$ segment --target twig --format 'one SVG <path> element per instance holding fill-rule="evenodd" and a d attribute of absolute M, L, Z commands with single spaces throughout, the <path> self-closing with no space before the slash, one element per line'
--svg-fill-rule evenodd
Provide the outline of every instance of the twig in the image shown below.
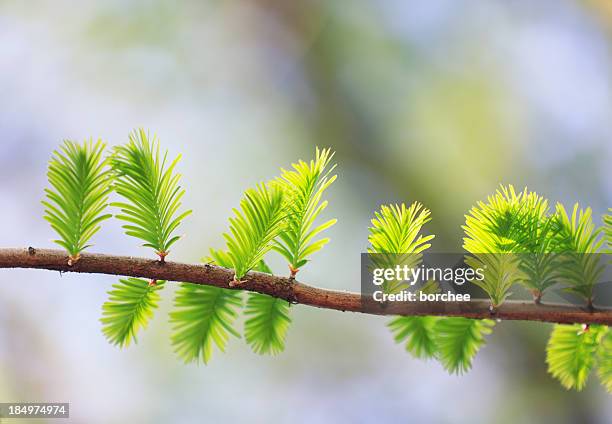
<path fill-rule="evenodd" d="M 23 249 L 9 248 L 0 248 L 0 268 L 27 268 L 51 270 L 63 272 L 90 273 L 116 275 L 207 285 L 229 289 L 259 292 L 294 303 L 333 310 L 359 312 L 377 315 L 416 315 L 459 316 L 476 319 L 493 318 L 505 320 L 518 320 L 560 323 L 603 324 L 612 325 L 612 308 L 600 308 L 592 309 L 573 305 L 507 301 L 492 312 L 489 308 L 490 304 L 486 299 L 452 303 L 446 302 L 391 302 L 383 305 L 357 293 L 337 291 L 315 287 L 298 282 L 293 279 L 256 272 L 250 272 L 241 278 L 242 283 L 236 287 L 230 284 L 235 276 L 233 270 L 209 264 L 201 265 L 171 262 L 132 257 L 90 253 L 83 253 L 77 262 L 68 267 L 66 252 L 60 250 L 27 248 Z"/>

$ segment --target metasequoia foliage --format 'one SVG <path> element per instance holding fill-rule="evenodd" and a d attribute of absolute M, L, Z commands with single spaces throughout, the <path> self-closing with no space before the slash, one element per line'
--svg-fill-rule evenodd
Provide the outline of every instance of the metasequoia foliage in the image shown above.
<path fill-rule="evenodd" d="M 72 262 L 77 261 L 81 252 L 88 247 L 87 243 L 95 233 L 99 231 L 101 222 L 113 215 L 104 212 L 107 204 L 110 187 L 109 171 L 107 167 L 107 159 L 103 157 L 105 144 L 99 141 L 94 144 L 91 140 L 80 144 L 65 140 L 59 151 L 55 151 L 48 168 L 48 178 L 51 188 L 45 189 L 47 200 L 42 202 L 46 207 L 45 218 L 58 234 L 59 238 L 55 242 L 66 249 Z"/>
<path fill-rule="evenodd" d="M 323 197 L 336 178 L 333 151 L 316 148 L 314 160 L 297 162 L 277 176 L 247 189 L 229 221 L 229 231 L 223 234 L 225 250 L 212 249 L 203 261 L 234 270 L 233 289 L 184 283 L 176 291 L 170 321 L 173 327 L 171 341 L 178 355 L 186 362 L 209 362 L 215 348 L 224 351 L 231 336 L 243 337 L 254 353 L 277 354 L 284 350 L 289 327 L 291 304 L 285 300 L 258 293 L 239 290 L 242 278 L 251 270 L 272 274 L 264 259 L 275 252 L 286 260 L 291 283 L 296 275 L 330 240 L 322 234 L 336 223 L 336 219 L 321 219 L 328 203 Z M 115 216 L 123 221 L 126 234 L 140 240 L 162 264 L 179 237 L 175 232 L 191 211 L 182 209 L 181 201 L 185 192 L 179 184 L 180 175 L 176 172 L 180 157 L 170 160 L 156 138 L 140 128 L 129 135 L 127 143 L 106 152 L 104 143 L 65 141 L 50 161 L 48 175 L 50 188 L 45 190 L 45 218 L 60 237 L 56 241 L 68 253 L 68 265 L 74 266 L 103 221 L 113 216 L 108 207 L 113 207 Z M 596 227 L 591 209 L 575 204 L 570 212 L 559 202 L 552 209 L 547 199 L 526 189 L 518 192 L 511 186 L 502 186 L 485 201 L 480 201 L 466 214 L 464 246 L 468 266 L 485 268 L 483 281 L 474 281 L 490 298 L 492 312 L 506 301 L 513 288 L 521 285 L 533 293 L 536 304 L 553 285 L 582 298 L 586 307 L 594 308 L 594 286 L 603 269 L 595 254 L 609 252 L 612 244 L 612 216 L 604 215 L 602 227 Z M 465 373 L 495 325 L 495 320 L 457 317 L 397 316 L 387 324 L 396 339 L 416 358 L 438 360 L 449 373 Z M 612 334 L 605 325 L 555 325 L 547 347 L 548 370 L 564 387 L 581 390 L 594 369 L 605 388 L 612 392 Z M 382 205 L 372 218 L 367 249 L 382 266 L 399 262 L 414 267 L 419 265 L 434 236 L 423 229 L 431 219 L 431 212 L 416 201 L 409 206 L 402 204 Z M 165 281 L 123 278 L 109 292 L 109 298 L 102 308 L 102 331 L 111 343 L 123 348 L 136 341 L 138 332 L 147 326 L 160 300 Z M 403 281 L 391 281 L 382 288 L 389 294 L 405 289 Z M 430 280 L 418 290 L 430 293 L 439 292 L 438 282 Z M 244 316 L 243 332 L 236 326 L 240 315 Z M 113 192 L 121 199 L 108 203 Z"/>

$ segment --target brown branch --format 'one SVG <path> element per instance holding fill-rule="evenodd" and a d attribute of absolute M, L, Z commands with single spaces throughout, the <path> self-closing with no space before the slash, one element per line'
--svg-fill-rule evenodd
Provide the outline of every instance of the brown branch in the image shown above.
<path fill-rule="evenodd" d="M 292 279 L 255 272 L 250 272 L 242 278 L 244 282 L 237 286 L 229 286 L 235 275 L 232 270 L 209 264 L 198 265 L 131 257 L 83 253 L 77 262 L 69 267 L 67 254 L 60 250 L 30 248 L 26 249 L 0 248 L 0 268 L 29 268 L 82 273 L 91 273 L 138 277 L 156 280 L 186 282 L 230 289 L 253 291 L 284 299 L 289 302 L 333 310 L 359 312 L 380 315 L 419 315 L 458 316 L 470 318 L 496 318 L 504 320 L 515 320 L 538 321 L 558 323 L 575 323 L 612 325 L 612 312 L 610 308 L 590 310 L 586 307 L 558 304 L 533 303 L 516 301 L 507 301 L 494 312 L 490 312 L 488 300 L 476 300 L 465 302 L 396 302 L 381 304 L 355 293 L 336 291 L 314 287 L 296 281 Z"/>

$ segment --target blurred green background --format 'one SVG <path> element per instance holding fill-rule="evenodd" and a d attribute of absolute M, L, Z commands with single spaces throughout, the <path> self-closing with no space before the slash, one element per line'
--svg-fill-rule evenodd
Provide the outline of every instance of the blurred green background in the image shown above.
<path fill-rule="evenodd" d="M 330 191 L 327 216 L 340 218 L 330 232 L 333 241 L 300 274 L 300 279 L 325 287 L 352 290 L 359 289 L 359 252 L 366 250 L 368 219 L 381 203 L 419 200 L 432 210 L 436 251 L 455 251 L 461 247 L 461 225 L 470 206 L 505 182 L 533 189 L 555 201 L 591 205 L 598 216 L 612 204 L 612 5 L 610 1 L 531 0 L 193 1 L 0 1 L 0 245 L 50 247 L 54 234 L 41 216 L 47 159 L 63 138 L 101 137 L 114 145 L 125 141 L 130 130 L 140 125 L 156 133 L 173 155 L 181 153 L 186 206 L 195 210 L 182 229 L 186 236 L 173 251 L 173 259 L 196 262 L 212 247 L 220 247 L 230 211 L 238 203 L 243 189 L 277 174 L 279 167 L 314 156 L 314 145 L 336 149 L 339 178 Z M 317 422 L 612 423 L 612 403 L 594 377 L 584 393 L 567 392 L 546 373 L 544 349 L 550 325 L 501 322 L 466 376 L 449 376 L 437 363 L 416 361 L 394 343 L 383 318 L 296 307 L 284 354 L 273 358 L 253 355 L 241 340 L 231 341 L 227 354 L 216 354 L 209 366 L 183 365 L 170 349 L 168 315 L 172 289 L 165 290 L 165 303 L 137 345 L 122 352 L 106 343 L 99 326 L 100 308 L 115 277 L 63 275 L 43 271 L 3 270 L 0 274 L 0 400 L 70 402 L 72 421 L 86 423 Z M 138 255 L 148 254 L 113 221 L 94 239 L 96 251 Z M 271 260 L 277 272 L 285 273 L 283 262 Z"/>

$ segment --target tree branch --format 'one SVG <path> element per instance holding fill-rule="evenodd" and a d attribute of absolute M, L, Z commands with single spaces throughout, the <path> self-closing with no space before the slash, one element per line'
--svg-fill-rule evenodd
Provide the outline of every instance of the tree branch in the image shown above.
<path fill-rule="evenodd" d="M 381 304 L 355 293 L 336 291 L 314 287 L 287 278 L 256 272 L 250 272 L 241 279 L 245 282 L 232 288 L 229 284 L 234 275 L 233 270 L 209 264 L 198 265 L 154 260 L 133 257 L 83 253 L 77 263 L 69 267 L 67 253 L 60 250 L 27 248 L 29 249 L 0 248 L 0 268 L 28 268 L 68 272 L 106 274 L 207 285 L 228 289 L 252 291 L 284 299 L 292 303 L 342 311 L 361 312 L 378 315 L 417 315 L 458 316 L 477 319 L 492 318 L 560 323 L 575 323 L 612 325 L 612 308 L 590 310 L 586 307 L 561 304 L 539 304 L 516 301 L 507 301 L 494 312 L 489 311 L 489 302 L 485 300 L 476 300 L 468 302 L 396 302 Z"/>

